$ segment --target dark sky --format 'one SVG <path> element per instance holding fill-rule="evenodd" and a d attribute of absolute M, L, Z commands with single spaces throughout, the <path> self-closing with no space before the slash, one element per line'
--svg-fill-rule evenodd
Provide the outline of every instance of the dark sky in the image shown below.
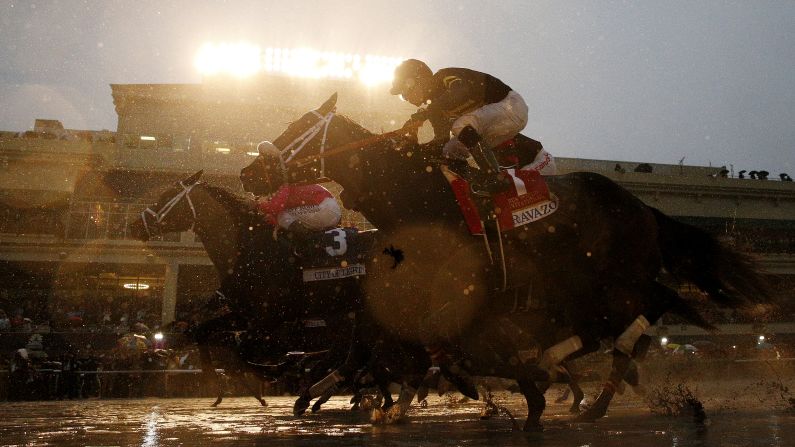
<path fill-rule="evenodd" d="M 61 119 L 68 128 L 115 129 L 116 123 L 109 83 L 180 83 L 201 81 L 192 60 L 203 42 L 245 40 L 263 47 L 310 47 L 322 50 L 422 58 L 434 69 L 460 65 L 495 74 L 522 94 L 530 106 L 530 121 L 524 133 L 540 140 L 553 154 L 568 157 L 676 163 L 684 156 L 686 164 L 719 166 L 733 164 L 736 170 L 765 168 L 772 173 L 794 172 L 795 132 L 795 1 L 659 1 L 625 2 L 572 0 L 540 2 L 528 1 L 277 1 L 0 1 L 0 130 L 30 129 L 35 117 Z"/>

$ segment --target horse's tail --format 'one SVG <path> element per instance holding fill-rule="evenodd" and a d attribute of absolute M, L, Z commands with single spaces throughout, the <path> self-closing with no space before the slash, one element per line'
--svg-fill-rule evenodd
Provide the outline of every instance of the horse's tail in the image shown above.
<path fill-rule="evenodd" d="M 762 304 L 771 303 L 772 293 L 770 285 L 753 258 L 724 245 L 712 235 L 696 227 L 676 220 L 651 207 L 659 228 L 658 240 L 663 259 L 663 264 L 667 271 L 675 277 L 693 283 L 719 305 L 735 307 L 753 304 Z"/>

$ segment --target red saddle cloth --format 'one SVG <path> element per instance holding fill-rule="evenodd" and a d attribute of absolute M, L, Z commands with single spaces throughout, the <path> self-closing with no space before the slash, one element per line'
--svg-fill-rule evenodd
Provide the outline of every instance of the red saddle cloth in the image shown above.
<path fill-rule="evenodd" d="M 529 170 L 519 170 L 511 168 L 502 171 L 514 180 L 511 188 L 492 197 L 494 208 L 501 230 L 510 230 L 541 219 L 555 212 L 558 204 L 557 199 L 551 195 L 544 179 L 537 171 Z M 469 229 L 473 235 L 483 234 L 483 223 L 475 203 L 471 196 L 471 189 L 468 182 L 444 166 L 442 171 L 450 184 Z"/>

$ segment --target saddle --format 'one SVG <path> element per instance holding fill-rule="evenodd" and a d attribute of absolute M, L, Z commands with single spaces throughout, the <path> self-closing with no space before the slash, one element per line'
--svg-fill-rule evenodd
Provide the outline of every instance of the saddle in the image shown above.
<path fill-rule="evenodd" d="M 501 174 L 506 178 L 511 180 L 509 187 L 491 196 L 483 197 L 473 194 L 472 186 L 469 181 L 449 167 L 442 165 L 441 170 L 451 187 L 463 216 L 472 235 L 484 235 L 484 222 L 494 219 L 500 231 L 508 231 L 542 219 L 556 211 L 558 206 L 558 198 L 551 194 L 543 178 L 538 172 L 511 168 L 500 169 Z"/>
<path fill-rule="evenodd" d="M 360 231 L 354 228 L 346 227 L 340 227 L 325 231 L 295 232 L 279 237 L 280 244 L 293 255 L 302 269 L 303 282 L 308 282 L 332 280 L 364 275 L 366 274 L 365 262 L 368 252 L 373 249 L 376 230 Z"/>

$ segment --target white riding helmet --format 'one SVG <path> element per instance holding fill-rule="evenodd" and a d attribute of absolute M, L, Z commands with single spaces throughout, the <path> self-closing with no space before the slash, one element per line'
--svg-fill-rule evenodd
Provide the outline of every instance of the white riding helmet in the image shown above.
<path fill-rule="evenodd" d="M 271 142 L 267 140 L 258 143 L 257 150 L 259 154 L 267 156 L 274 156 L 278 157 L 280 153 L 279 149 Z"/>
<path fill-rule="evenodd" d="M 268 187 L 275 191 L 279 186 L 287 182 L 287 171 L 285 163 L 280 150 L 271 142 L 266 140 L 259 143 L 257 147 L 259 158 L 263 163 L 265 169 L 266 183 L 268 183 Z"/>

